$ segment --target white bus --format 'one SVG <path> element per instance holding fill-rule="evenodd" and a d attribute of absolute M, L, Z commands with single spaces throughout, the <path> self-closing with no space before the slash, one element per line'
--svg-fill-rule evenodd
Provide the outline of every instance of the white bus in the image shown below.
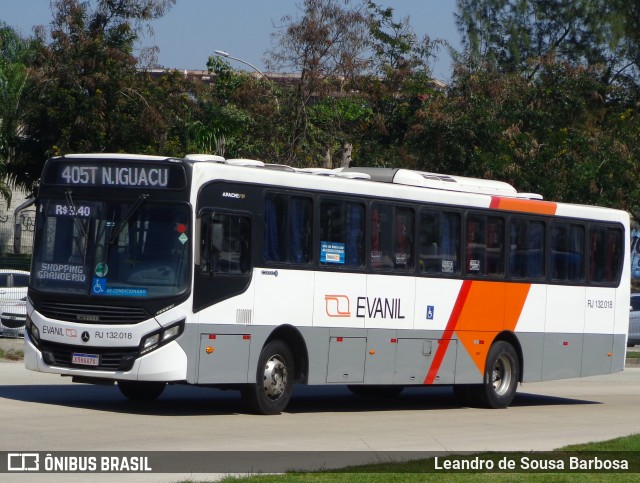
<path fill-rule="evenodd" d="M 69 376 L 79 382 L 116 384 L 127 398 L 152 401 L 171 383 L 239 389 L 251 410 L 273 415 L 286 409 L 294 384 L 347 385 L 354 394 L 397 394 L 406 386 L 451 385 L 464 404 L 503 409 L 513 401 L 518 383 L 606 374 L 623 370 L 628 326 L 630 282 L 628 213 L 619 210 L 542 201 L 539 196 L 520 193 L 505 183 L 398 169 L 353 168 L 342 170 L 303 169 L 203 155 L 190 155 L 183 159 L 132 155 L 86 154 L 51 158 L 45 165 L 37 198 L 36 238 L 28 298 L 25 362 L 27 369 Z"/>

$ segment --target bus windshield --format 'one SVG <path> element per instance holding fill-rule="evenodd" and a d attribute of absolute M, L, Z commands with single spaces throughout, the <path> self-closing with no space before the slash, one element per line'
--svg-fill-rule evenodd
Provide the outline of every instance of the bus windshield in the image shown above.
<path fill-rule="evenodd" d="M 189 225 L 189 206 L 183 203 L 169 203 L 151 202 L 145 194 L 132 201 L 85 201 L 74 199 L 68 192 L 64 199 L 44 199 L 38 211 L 38 225 L 40 236 L 34 251 L 32 286 L 39 291 L 82 294 L 94 297 L 114 296 L 127 297 L 165 297 L 179 294 L 188 289 L 191 229 Z"/>

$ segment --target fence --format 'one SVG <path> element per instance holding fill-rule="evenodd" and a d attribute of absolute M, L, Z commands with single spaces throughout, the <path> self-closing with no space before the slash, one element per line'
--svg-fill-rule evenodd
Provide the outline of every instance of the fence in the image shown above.
<path fill-rule="evenodd" d="M 29 272 L 33 250 L 35 226 L 35 206 L 22 203 L 14 210 L 4 206 L 0 208 L 0 336 L 16 337 L 22 334 L 26 312 L 25 300 L 29 276 Z"/>

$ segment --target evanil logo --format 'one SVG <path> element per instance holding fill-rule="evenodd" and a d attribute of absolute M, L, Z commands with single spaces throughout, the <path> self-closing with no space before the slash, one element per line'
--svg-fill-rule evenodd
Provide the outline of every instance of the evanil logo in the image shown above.
<path fill-rule="evenodd" d="M 222 197 L 239 199 L 243 199 L 245 198 L 245 194 L 236 193 L 228 192 L 223 192 Z"/>

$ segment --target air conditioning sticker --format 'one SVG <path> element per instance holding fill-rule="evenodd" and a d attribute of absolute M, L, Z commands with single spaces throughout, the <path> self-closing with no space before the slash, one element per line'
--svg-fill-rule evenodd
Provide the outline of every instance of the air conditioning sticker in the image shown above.
<path fill-rule="evenodd" d="M 321 253 L 320 259 L 321 263 L 345 264 L 345 243 L 321 241 Z"/>
<path fill-rule="evenodd" d="M 146 297 L 149 291 L 145 288 L 121 287 L 107 287 L 107 278 L 94 277 L 92 282 L 91 293 L 92 295 L 105 296 L 114 296 L 137 297 Z"/>

